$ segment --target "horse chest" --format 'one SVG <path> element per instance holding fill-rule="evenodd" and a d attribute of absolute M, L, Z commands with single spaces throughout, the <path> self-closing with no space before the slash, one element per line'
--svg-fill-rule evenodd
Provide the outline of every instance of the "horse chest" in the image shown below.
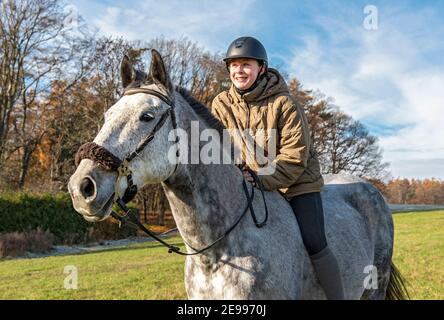
<path fill-rule="evenodd" d="M 189 299 L 246 299 L 251 291 L 250 289 L 254 282 L 254 278 L 249 274 L 244 272 L 240 272 L 228 265 L 224 265 L 217 268 L 217 270 L 209 270 L 210 268 L 199 267 L 198 265 L 191 263 L 187 263 L 185 270 L 185 285 Z"/>

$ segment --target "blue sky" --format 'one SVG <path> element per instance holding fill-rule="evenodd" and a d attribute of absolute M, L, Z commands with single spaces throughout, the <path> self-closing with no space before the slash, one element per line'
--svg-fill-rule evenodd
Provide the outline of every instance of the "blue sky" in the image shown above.
<path fill-rule="evenodd" d="M 185 36 L 211 51 L 224 52 L 232 40 L 243 35 L 252 35 L 262 41 L 267 49 L 271 65 L 278 65 L 290 75 L 299 78 L 306 89 L 317 90 L 334 99 L 334 103 L 347 113 L 364 123 L 371 132 L 379 138 L 379 143 L 384 151 L 384 160 L 390 162 L 393 177 L 421 178 L 434 177 L 444 180 L 444 1 L 281 1 L 251 0 L 238 1 L 170 0 L 161 1 L 143 0 L 117 1 L 104 0 L 100 1 L 73 0 L 68 3 L 73 4 L 89 25 L 105 35 L 122 36 L 130 40 L 143 39 L 148 40 L 161 35 L 173 38 Z M 377 26 L 375 18 L 370 21 L 370 11 L 364 12 L 364 8 L 371 9 L 372 17 L 377 16 Z"/>

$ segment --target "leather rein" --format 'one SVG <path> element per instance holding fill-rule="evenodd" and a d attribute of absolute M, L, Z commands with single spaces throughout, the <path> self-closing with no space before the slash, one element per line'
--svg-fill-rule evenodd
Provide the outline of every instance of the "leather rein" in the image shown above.
<path fill-rule="evenodd" d="M 240 222 L 249 209 L 256 227 L 260 228 L 266 225 L 268 218 L 268 210 L 262 184 L 254 171 L 247 169 L 253 177 L 262 194 L 265 211 L 265 217 L 262 222 L 258 222 L 252 203 L 254 198 L 254 187 L 252 186 L 251 195 L 244 178 L 242 182 L 244 191 L 247 201 L 247 205 L 235 223 L 213 242 L 201 249 L 195 249 L 183 239 L 184 243 L 195 252 L 189 253 L 181 252 L 179 247 L 171 245 L 162 240 L 157 234 L 147 228 L 140 222 L 138 217 L 125 205 L 134 198 L 138 191 L 136 186 L 133 182 L 132 173 L 129 167 L 130 162 L 136 157 L 140 155 L 149 142 L 155 137 L 156 132 L 160 130 L 170 115 L 173 127 L 176 132 L 177 126 L 174 101 L 169 97 L 155 90 L 143 88 L 131 88 L 124 91 L 123 96 L 141 93 L 155 96 L 165 102 L 169 107 L 161 116 L 153 129 L 138 145 L 135 150 L 122 160 L 105 148 L 93 142 L 86 143 L 80 147 L 76 155 L 76 166 L 84 159 L 89 159 L 99 164 L 104 170 L 117 172 L 117 176 L 115 184 L 115 191 L 113 195 L 114 201 L 123 212 L 122 216 L 112 210 L 111 215 L 114 219 L 118 220 L 120 224 L 126 224 L 139 229 L 160 243 L 168 248 L 168 252 L 187 256 L 201 254 L 215 245 L 227 236 Z M 118 190 L 122 178 L 127 178 L 127 187 L 121 199 Z M 177 170 L 178 164 L 176 160 L 176 165 L 173 173 Z M 239 170 L 243 170 L 243 166 L 238 166 Z M 178 136 L 176 135 L 176 144 L 178 141 Z M 177 150 L 176 157 L 179 155 Z"/>

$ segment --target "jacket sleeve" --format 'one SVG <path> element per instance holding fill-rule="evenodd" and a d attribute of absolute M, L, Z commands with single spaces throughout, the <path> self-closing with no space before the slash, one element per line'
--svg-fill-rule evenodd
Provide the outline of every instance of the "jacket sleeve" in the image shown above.
<path fill-rule="evenodd" d="M 224 123 L 223 118 L 219 109 L 219 106 L 221 102 L 219 100 L 219 96 L 216 96 L 213 100 L 210 106 L 209 107 L 210 112 L 220 121 Z"/>
<path fill-rule="evenodd" d="M 264 168 L 259 169 L 258 174 L 259 178 L 262 183 L 265 190 L 275 190 L 289 187 L 297 181 L 306 168 L 309 155 L 310 139 L 310 134 L 307 119 L 302 108 L 290 97 L 286 97 L 283 102 L 281 114 L 278 120 L 278 143 L 276 153 L 276 157 L 270 165 L 273 167 L 267 169 L 271 174 L 261 174 Z"/>

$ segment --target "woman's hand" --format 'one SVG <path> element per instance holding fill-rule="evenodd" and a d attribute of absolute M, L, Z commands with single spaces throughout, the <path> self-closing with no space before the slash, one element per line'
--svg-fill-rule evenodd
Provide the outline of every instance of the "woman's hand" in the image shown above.
<path fill-rule="evenodd" d="M 244 178 L 254 186 L 256 186 L 256 184 L 253 177 L 248 170 L 243 170 L 243 172 Z"/>

